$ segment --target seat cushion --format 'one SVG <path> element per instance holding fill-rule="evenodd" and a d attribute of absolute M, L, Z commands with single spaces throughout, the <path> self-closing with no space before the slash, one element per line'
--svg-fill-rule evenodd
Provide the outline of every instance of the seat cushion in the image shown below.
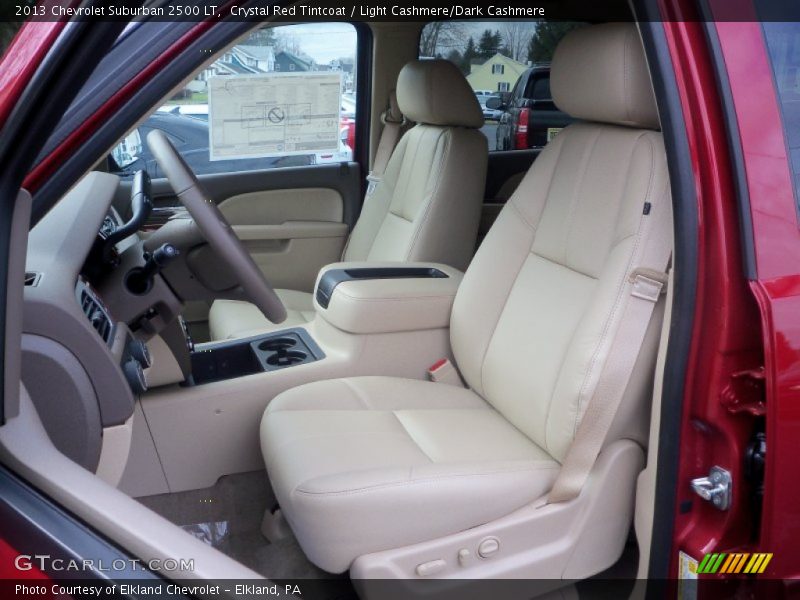
<path fill-rule="evenodd" d="M 209 314 L 209 328 L 211 340 L 221 340 L 246 337 L 288 328 L 306 323 L 313 319 L 315 313 L 312 294 L 293 290 L 281 289 L 275 289 L 276 293 L 283 303 L 287 311 L 287 317 L 285 321 L 279 324 L 271 323 L 254 304 L 245 301 L 229 300 L 217 300 L 213 302 Z"/>
<path fill-rule="evenodd" d="M 550 489 L 560 465 L 515 428 L 472 391 L 444 384 L 385 377 L 363 377 L 316 382 L 286 391 L 271 402 L 261 423 L 261 442 L 269 476 L 281 507 L 309 560 L 331 573 L 344 572 L 359 555 L 428 540 L 474 527 L 507 514 L 532 501 Z"/>

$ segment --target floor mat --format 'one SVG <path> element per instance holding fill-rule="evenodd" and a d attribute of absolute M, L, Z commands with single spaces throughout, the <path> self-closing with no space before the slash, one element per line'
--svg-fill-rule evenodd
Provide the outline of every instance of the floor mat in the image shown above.
<path fill-rule="evenodd" d="M 295 539 L 291 536 L 272 544 L 261 534 L 260 527 L 265 508 L 275 506 L 276 502 L 265 471 L 224 476 L 211 488 L 136 498 L 141 503 L 198 538 L 264 576 L 273 579 L 328 579 L 336 577 L 321 570 L 308 561 Z"/>

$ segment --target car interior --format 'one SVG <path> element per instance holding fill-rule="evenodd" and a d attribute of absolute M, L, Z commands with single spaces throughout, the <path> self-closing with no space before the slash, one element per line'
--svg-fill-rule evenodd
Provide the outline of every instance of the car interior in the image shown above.
<path fill-rule="evenodd" d="M 116 543 L 138 556 L 191 556 L 196 560 L 192 578 L 488 579 L 495 578 L 579 580 L 616 571 L 646 578 L 655 499 L 654 445 L 670 311 L 673 237 L 672 194 L 659 111 L 642 40 L 636 23 L 592 23 L 569 30 L 554 49 L 549 81 L 555 106 L 575 120 L 541 149 L 490 153 L 480 104 L 463 73 L 446 59 L 418 57 L 422 23 L 369 23 L 371 60 L 360 65 L 360 148 L 349 162 L 222 174 L 196 174 L 182 156 L 180 140 L 154 129 L 144 140 L 166 178 L 112 172 L 102 159 L 27 233 L 18 236 L 24 394 L 0 431 L 1 459 Z"/>

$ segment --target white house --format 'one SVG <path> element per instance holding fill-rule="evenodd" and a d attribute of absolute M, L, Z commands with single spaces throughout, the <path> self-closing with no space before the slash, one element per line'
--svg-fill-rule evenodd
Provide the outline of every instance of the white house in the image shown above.
<path fill-rule="evenodd" d="M 193 91 L 204 91 L 206 87 L 205 83 L 209 78 L 221 75 L 252 74 L 275 71 L 275 56 L 272 46 L 238 45 L 232 48 L 198 74 L 194 81 L 190 83 L 187 87 Z"/>
<path fill-rule="evenodd" d="M 270 72 L 274 70 L 275 58 L 273 46 L 239 45 L 232 47 L 232 52 L 243 65 L 257 69 L 260 72 Z"/>

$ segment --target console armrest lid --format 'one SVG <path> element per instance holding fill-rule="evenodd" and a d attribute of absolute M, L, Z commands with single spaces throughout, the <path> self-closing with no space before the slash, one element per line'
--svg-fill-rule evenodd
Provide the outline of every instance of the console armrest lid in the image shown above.
<path fill-rule="evenodd" d="M 444 265 L 432 263 L 335 263 L 324 268 L 319 274 L 314 296 L 315 307 L 319 316 L 340 329 L 353 333 L 382 333 L 440 328 L 448 327 L 453 300 L 463 275 L 460 271 Z"/>

